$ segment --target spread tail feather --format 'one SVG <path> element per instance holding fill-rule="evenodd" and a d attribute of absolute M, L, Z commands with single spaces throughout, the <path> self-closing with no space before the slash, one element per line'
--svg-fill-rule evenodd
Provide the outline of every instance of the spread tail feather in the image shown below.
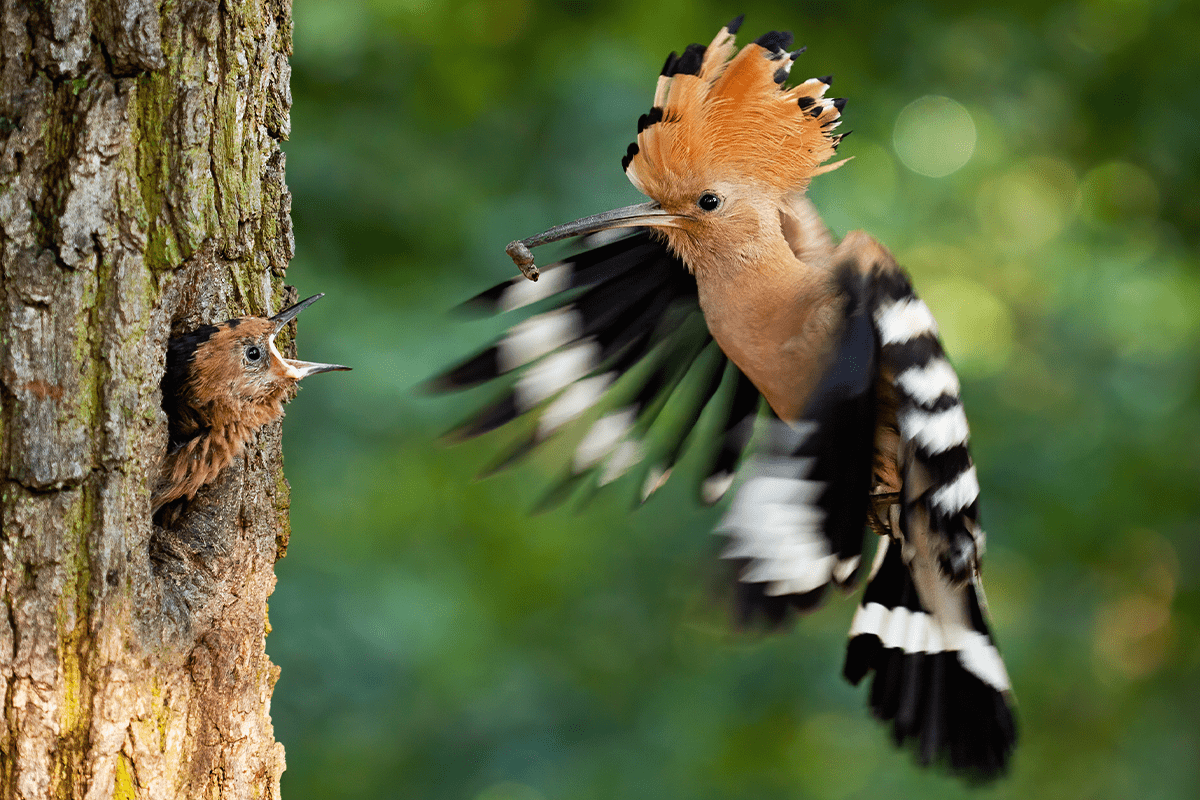
<path fill-rule="evenodd" d="M 906 564 L 898 540 L 883 539 L 876 566 L 852 625 L 843 674 L 854 685 L 874 670 L 869 702 L 876 717 L 892 724 L 893 737 L 898 745 L 912 738 L 921 764 L 945 758 L 953 770 L 987 781 L 1006 772 L 1016 735 L 1008 678 L 985 621 L 974 581 L 955 587 L 932 565 L 915 558 Z M 924 594 L 936 595 L 923 602 Z"/>

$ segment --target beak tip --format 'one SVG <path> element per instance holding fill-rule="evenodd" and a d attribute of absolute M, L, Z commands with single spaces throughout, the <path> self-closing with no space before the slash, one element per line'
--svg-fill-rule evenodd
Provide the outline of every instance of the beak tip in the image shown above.
<path fill-rule="evenodd" d="M 318 293 L 294 304 L 280 311 L 269 318 L 275 325 L 275 329 L 278 333 L 287 323 L 294 319 L 303 311 L 318 300 L 324 297 L 324 293 Z"/>
<path fill-rule="evenodd" d="M 287 364 L 299 376 L 295 378 L 298 381 L 315 374 L 333 371 L 349 371 L 353 368 L 347 366 L 336 364 L 327 364 L 294 360 L 287 360 Z"/>

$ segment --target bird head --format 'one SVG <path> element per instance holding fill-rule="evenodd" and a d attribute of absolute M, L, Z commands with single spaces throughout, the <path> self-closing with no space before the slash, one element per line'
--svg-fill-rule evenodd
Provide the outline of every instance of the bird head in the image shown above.
<path fill-rule="evenodd" d="M 268 318 L 246 317 L 232 319 L 218 325 L 207 341 L 197 347 L 193 357 L 194 387 L 199 396 L 209 395 L 247 403 L 270 400 L 277 396 L 285 396 L 305 377 L 322 372 L 351 369 L 340 365 L 316 363 L 284 358 L 276 348 L 275 340 L 286 324 L 323 295 L 318 293 Z"/>
<path fill-rule="evenodd" d="M 243 317 L 231 319 L 216 325 L 205 325 L 187 334 L 172 338 L 169 344 L 167 374 L 164 379 L 164 404 L 171 422 L 171 438 L 173 446 L 189 438 L 201 429 L 219 428 L 231 423 L 254 429 L 282 414 L 282 403 L 290 397 L 299 381 L 313 374 L 350 368 L 342 365 L 317 363 L 285 358 L 276 347 L 275 340 L 286 324 L 324 295 L 318 294 L 293 305 L 270 317 Z"/>
<path fill-rule="evenodd" d="M 780 215 L 792 195 L 804 192 L 813 176 L 839 167 L 843 162 L 822 166 L 834 153 L 844 134 L 834 134 L 845 100 L 824 98 L 832 78 L 817 78 L 789 87 L 786 83 L 793 61 L 802 50 L 789 52 L 791 33 L 770 32 L 737 52 L 734 35 L 741 23 L 741 16 L 722 28 L 709 46 L 691 44 L 682 55 L 670 54 L 658 82 L 651 111 L 639 118 L 637 142 L 631 144 L 622 162 L 626 175 L 651 201 L 583 218 L 509 245 L 509 253 L 529 278 L 533 261 L 527 248 L 562 238 L 618 227 L 648 227 L 660 233 L 691 270 L 710 268 L 724 261 L 755 263 L 768 237 L 780 235 Z"/>
<path fill-rule="evenodd" d="M 167 367 L 162 383 L 163 407 L 168 416 L 169 446 L 150 504 L 155 514 L 165 504 L 179 498 L 191 498 L 201 486 L 210 481 L 235 458 L 258 429 L 283 415 L 283 403 L 293 394 L 299 381 L 310 375 L 350 367 L 284 358 L 274 343 L 284 326 L 323 295 L 318 293 L 269 317 L 244 317 L 231 319 L 216 325 L 204 325 L 188 333 L 169 339 Z"/>

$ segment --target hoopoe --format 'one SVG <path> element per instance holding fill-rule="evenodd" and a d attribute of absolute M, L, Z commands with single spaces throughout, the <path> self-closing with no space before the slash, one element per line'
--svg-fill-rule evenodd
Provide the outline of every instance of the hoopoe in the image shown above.
<path fill-rule="evenodd" d="M 770 423 L 747 464 L 719 531 L 729 537 L 723 556 L 739 566 L 739 606 L 745 621 L 761 616 L 779 625 L 793 609 L 812 609 L 830 583 L 848 590 L 857 580 L 867 526 L 881 537 L 861 604 L 854 615 L 843 673 L 854 685 L 874 671 L 869 703 L 877 718 L 890 723 L 897 744 L 910 739 L 922 764 L 943 760 L 956 772 L 987 779 L 1005 772 L 1016 737 L 1009 678 L 990 634 L 979 573 L 985 536 L 978 522 L 978 486 L 956 374 L 943 353 L 934 319 L 888 251 L 860 230 L 836 242 L 804 194 L 811 179 L 844 163 L 827 164 L 845 134 L 836 134 L 845 100 L 825 98 L 831 76 L 789 85 L 791 34 L 772 31 L 737 52 L 734 42 L 741 16 L 722 29 L 708 47 L 697 44 L 667 58 L 649 110 L 621 164 L 632 183 L 652 200 L 568 223 L 508 246 L 524 275 L 479 294 L 466 305 L 504 313 L 538 303 L 542 311 L 517 324 L 495 345 L 434 379 L 435 389 L 462 389 L 520 369 L 511 391 L 458 429 L 459 436 L 476 436 L 527 413 L 538 415 L 535 429 L 496 465 L 507 465 L 601 402 L 616 406 L 588 428 L 575 451 L 570 475 L 550 495 L 560 499 L 590 475 L 603 485 L 641 465 L 643 500 L 663 484 L 680 456 L 687 436 L 706 409 L 719 431 L 700 487 L 702 500 L 715 503 L 734 483 L 734 472 L 765 398 Z M 539 271 L 528 248 L 548 242 L 618 228 L 636 229 Z M 665 435 L 647 437 L 669 397 L 674 403 Z"/>
<path fill-rule="evenodd" d="M 162 383 L 162 406 L 168 417 L 169 445 L 151 501 L 153 513 L 170 501 L 191 497 L 240 455 L 244 446 L 259 428 L 284 415 L 283 404 L 295 394 L 299 380 L 321 372 L 352 369 L 345 366 L 285 359 L 273 343 L 285 325 L 323 296 L 318 294 L 293 305 L 268 318 L 254 317 L 234 318 L 216 325 L 203 325 L 191 332 L 169 339 L 166 370 Z"/>

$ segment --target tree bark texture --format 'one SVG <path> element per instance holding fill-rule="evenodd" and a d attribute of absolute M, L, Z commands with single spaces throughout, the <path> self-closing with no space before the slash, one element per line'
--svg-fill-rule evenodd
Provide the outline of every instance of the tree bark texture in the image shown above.
<path fill-rule="evenodd" d="M 289 133 L 291 0 L 0 0 L 0 526 L 0 698 L 0 798 L 275 798 L 284 764 L 282 746 L 274 741 L 268 702 L 278 672 L 265 653 L 267 599 L 274 585 L 273 565 L 287 543 L 289 494 L 282 474 L 279 423 L 264 428 L 242 457 L 164 528 L 152 524 L 148 499 L 168 435 L 159 389 L 168 337 L 206 322 L 278 310 L 292 293 L 282 283 L 293 245 L 280 141 Z"/>

